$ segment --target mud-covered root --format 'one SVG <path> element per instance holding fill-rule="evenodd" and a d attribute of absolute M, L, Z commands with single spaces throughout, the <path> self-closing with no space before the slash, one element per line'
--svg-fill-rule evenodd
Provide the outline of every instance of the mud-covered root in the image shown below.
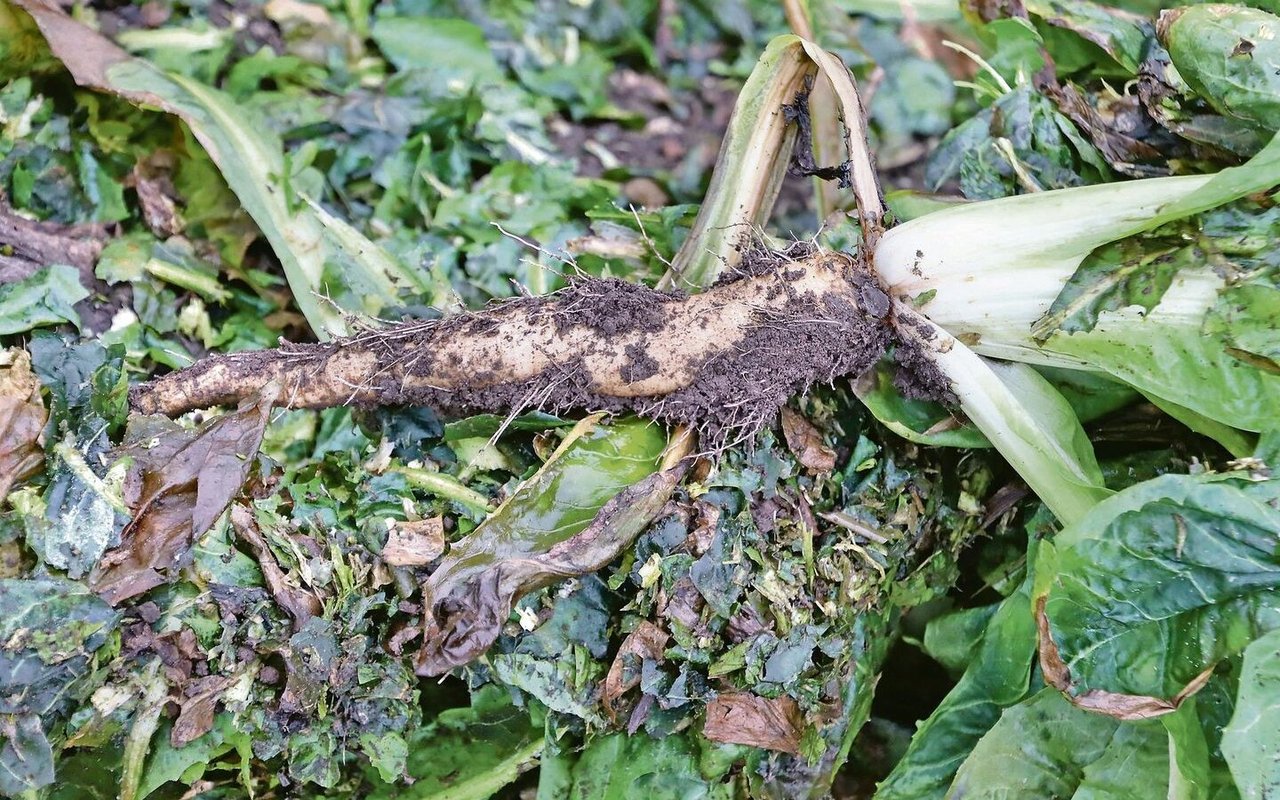
<path fill-rule="evenodd" d="M 138 412 L 169 414 L 235 402 L 274 380 L 282 385 L 281 405 L 298 408 L 414 404 L 461 410 L 514 411 L 526 408 L 631 411 L 659 420 L 687 423 L 718 439 L 734 429 L 756 429 L 769 422 L 788 398 L 813 384 L 864 371 L 879 359 L 891 340 L 884 293 L 858 276 L 849 256 L 828 253 L 774 265 L 692 296 L 658 291 L 614 280 L 583 280 L 553 295 L 503 302 L 483 311 L 437 320 L 406 323 L 323 344 L 285 345 L 275 350 L 212 356 L 187 369 L 133 388 L 130 403 Z"/>

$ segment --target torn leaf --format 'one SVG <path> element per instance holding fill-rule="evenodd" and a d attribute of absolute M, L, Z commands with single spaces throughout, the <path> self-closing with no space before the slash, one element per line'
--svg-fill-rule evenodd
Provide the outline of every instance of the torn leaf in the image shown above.
<path fill-rule="evenodd" d="M 45 462 L 41 445 L 41 435 L 48 416 L 41 398 L 39 382 L 31 370 L 30 356 L 23 349 L 0 350 L 0 498 L 5 497 L 13 485 L 39 472 Z"/>
<path fill-rule="evenodd" d="M 443 517 L 437 516 L 431 518 L 414 521 L 404 521 L 388 520 L 388 537 L 381 554 L 384 561 L 390 565 L 408 567 L 427 565 L 441 556 L 445 549 Z"/>
<path fill-rule="evenodd" d="M 782 431 L 788 446 L 802 465 L 815 473 L 828 473 L 835 467 L 836 453 L 824 443 L 821 431 L 803 415 L 785 406 L 781 412 Z"/>
<path fill-rule="evenodd" d="M 646 660 L 658 662 L 662 660 L 665 647 L 669 637 L 667 633 L 648 620 L 643 620 L 624 640 L 607 674 L 602 691 L 602 706 L 616 724 L 623 711 L 622 696 L 641 683 L 641 664 Z"/>
<path fill-rule="evenodd" d="M 707 707 L 703 735 L 712 741 L 745 745 L 794 754 L 800 754 L 800 743 L 804 730 L 804 723 L 796 702 L 787 696 L 772 699 L 745 692 L 720 694 Z"/>

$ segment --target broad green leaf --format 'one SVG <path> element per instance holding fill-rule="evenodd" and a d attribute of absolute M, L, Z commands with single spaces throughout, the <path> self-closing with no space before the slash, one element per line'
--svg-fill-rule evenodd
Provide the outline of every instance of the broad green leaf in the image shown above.
<path fill-rule="evenodd" d="M 655 474 L 668 439 L 660 426 L 633 418 L 602 426 L 597 416 L 579 423 L 545 465 L 474 531 L 451 546 L 449 553 L 423 586 L 428 625 L 417 668 L 426 674 L 441 674 L 483 653 L 495 640 L 520 595 L 560 579 L 596 570 L 611 560 L 636 536 L 674 489 L 673 472 Z"/>
<path fill-rule="evenodd" d="M 1204 800 L 1210 796 L 1212 782 L 1209 750 L 1205 732 L 1196 711 L 1198 699 L 1191 697 L 1174 712 L 1160 717 L 1160 722 L 1167 733 L 1169 762 L 1168 779 L 1168 797 L 1172 800 Z"/>
<path fill-rule="evenodd" d="M 1078 709 L 1053 688 L 1045 688 L 1030 698 L 1004 711 L 998 723 L 980 740 L 958 771 L 946 797 L 953 800 L 987 798 L 1072 798 L 1076 800 L 1118 800 L 1165 797 L 1169 780 L 1169 747 L 1165 730 L 1158 722 L 1121 723 L 1109 717 Z"/>
<path fill-rule="evenodd" d="M 1097 247 L 1159 224 L 1152 222 L 1171 197 L 1187 196 L 1209 183 L 1210 176 L 1187 176 L 1050 191 L 956 206 L 931 213 L 889 230 L 881 239 L 875 255 L 875 267 L 894 295 L 922 299 L 921 312 L 954 334 L 971 333 L 981 337 L 974 347 L 980 353 L 1035 362 L 1036 346 L 1030 335 L 1032 325 L 1045 314 L 1085 257 Z M 1050 357 L 1045 363 L 1063 363 Z"/>
<path fill-rule="evenodd" d="M 999 720 L 1003 710 L 1019 702 L 1028 694 L 1035 651 L 1035 627 L 1030 604 L 1030 585 L 1025 583 L 1018 591 L 1000 604 L 986 629 L 981 645 L 956 686 L 917 730 L 906 753 L 878 789 L 874 800 L 925 800 L 944 797 L 958 770 L 976 744 Z"/>
<path fill-rule="evenodd" d="M 642 733 L 631 735 L 615 733 L 595 738 L 579 755 L 564 754 L 544 760 L 537 795 L 537 800 L 629 800 L 640 797 L 656 800 L 727 800 L 737 796 L 731 784 L 704 777 L 700 769 L 701 753 L 687 735 L 672 734 L 662 738 L 653 738 Z"/>
<path fill-rule="evenodd" d="M 481 28 L 467 21 L 459 19 L 444 19 L 415 16 L 386 16 L 376 19 L 371 30 L 372 38 L 382 52 L 397 70 L 430 69 L 464 80 L 471 84 L 501 79 L 502 74 Z"/>
<path fill-rule="evenodd" d="M 1217 304 L 1211 311 L 1206 321 L 1205 332 L 1222 338 L 1230 353 L 1238 360 L 1272 374 L 1280 374 L 1280 336 L 1276 335 L 1280 327 L 1280 270 L 1274 270 L 1268 281 L 1260 280 L 1230 287 L 1223 291 Z"/>
<path fill-rule="evenodd" d="M 969 203 L 964 197 L 929 193 L 921 191 L 905 190 L 887 191 L 885 201 L 895 220 L 905 222 L 939 211 Z"/>
<path fill-rule="evenodd" d="M 1222 734 L 1221 749 L 1242 796 L 1250 800 L 1260 800 L 1274 795 L 1280 785 L 1280 628 L 1258 638 L 1245 649 L 1235 712 Z"/>
<path fill-rule="evenodd" d="M 984 633 L 1000 604 L 955 610 L 933 619 L 927 624 L 923 640 L 923 650 L 949 670 L 958 673 L 962 672 L 980 651 Z"/>
<path fill-rule="evenodd" d="M 1035 369 L 1058 390 L 1068 402 L 1081 422 L 1090 422 L 1126 406 L 1138 398 L 1138 393 L 1126 385 L 1103 374 L 1092 372 L 1045 366 L 1039 366 Z"/>
<path fill-rule="evenodd" d="M 1245 165 L 1205 175 L 1153 179 L 1043 192 L 953 207 L 926 215 L 887 231 L 874 255 L 877 271 L 896 297 L 921 298 L 920 311 L 954 335 L 977 338 L 973 348 L 981 354 L 1033 363 L 1107 371 L 1115 375 L 1135 361 L 1129 352 L 1078 355 L 1057 345 L 1061 335 L 1042 348 L 1032 328 L 1048 311 L 1087 256 L 1101 246 L 1272 187 L 1280 182 L 1280 140 L 1279 136 Z M 1210 271 L 1200 270 L 1167 293 L 1148 320 L 1198 329 L 1224 281 Z M 1152 327 L 1127 337 L 1135 345 L 1166 334 L 1165 327 Z M 1190 380 L 1190 387 L 1213 382 L 1212 364 L 1208 374 Z M 1161 395 L 1194 409 L 1195 405 L 1176 396 Z M 1043 340 L 1048 332 L 1040 329 L 1038 339 Z"/>
<path fill-rule="evenodd" d="M 1253 452 L 1256 444 L 1256 438 L 1235 428 L 1212 419 L 1183 406 L 1177 404 L 1155 395 L 1147 395 L 1148 399 L 1161 410 L 1184 425 L 1190 430 L 1215 440 L 1234 456 L 1238 458 L 1247 456 Z"/>
<path fill-rule="evenodd" d="M 1280 211 L 1248 203 L 1240 203 L 1208 212 L 1196 219 L 1169 225 L 1152 234 L 1127 239 L 1095 251 L 1073 275 L 1046 316 L 1033 329 L 1048 351 L 1073 355 L 1127 380 L 1192 428 L 1217 439 L 1239 456 L 1252 447 L 1233 427 L 1255 430 L 1274 424 L 1273 401 L 1252 402 L 1275 392 L 1276 381 L 1268 379 L 1280 372 L 1280 338 L 1274 334 L 1280 322 L 1280 289 L 1276 287 L 1277 260 L 1272 242 L 1280 231 Z M 1163 354 L 1164 360 L 1154 363 L 1147 357 L 1126 360 L 1117 354 L 1100 354 L 1097 345 L 1106 335 L 1087 336 L 1097 325 L 1101 316 L 1113 329 L 1123 326 L 1136 347 L 1167 347 L 1179 339 L 1193 340 L 1194 354 Z M 1239 403 L 1231 391 L 1251 391 L 1250 403 Z M 1208 392 L 1201 384 L 1207 379 L 1212 384 Z M 1231 385 L 1251 381 L 1249 387 Z"/>
<path fill-rule="evenodd" d="M 1227 116 L 1244 120 L 1268 131 L 1280 130 L 1280 78 L 1275 67 L 1280 61 L 1280 42 L 1276 38 L 1280 18 L 1265 11 L 1233 5 L 1205 4 L 1175 9 L 1162 14 L 1159 27 L 1160 37 L 1181 77 L 1214 109 Z"/>
<path fill-rule="evenodd" d="M 40 717 L 35 714 L 0 714 L 0 794 L 15 797 L 26 791 L 38 789 L 52 783 L 54 779 L 54 765 L 52 748 L 42 727 Z"/>
<path fill-rule="evenodd" d="M 428 289 L 412 271 L 395 262 L 378 246 L 327 213 L 292 187 L 280 138 L 255 121 L 222 92 L 175 74 L 167 74 L 143 59 L 132 57 L 103 37 L 38 0 L 16 0 L 37 22 L 54 52 L 81 85 L 116 94 L 136 104 L 159 107 L 186 122 L 281 260 L 296 302 L 319 338 L 347 333 L 346 313 L 374 315 L 399 303 L 401 290 L 417 294 Z"/>
<path fill-rule="evenodd" d="M 0 335 L 19 333 L 41 326 L 70 322 L 79 325 L 79 317 L 73 306 L 90 295 L 80 282 L 76 268 L 60 264 L 45 267 L 23 280 L 0 286 Z"/>
<path fill-rule="evenodd" d="M 1280 626 L 1280 604 L 1275 600 L 1280 581 L 1280 556 L 1274 543 L 1280 532 L 1280 513 L 1274 506 L 1280 494 L 1280 480 L 1252 481 L 1237 474 L 1204 477 L 1168 475 L 1133 486 L 1095 508 L 1085 518 L 1063 530 L 1041 554 L 1040 574 L 1050 632 L 1075 694 L 1098 690 L 1167 700 L 1175 697 L 1207 668 L 1245 648 L 1256 637 Z"/>
<path fill-rule="evenodd" d="M 430 723 L 409 735 L 406 771 L 413 782 L 407 785 L 400 781 L 387 781 L 386 776 L 367 771 L 368 777 L 376 786 L 370 797 L 374 800 L 405 798 L 409 800 L 484 800 L 514 781 L 536 763 L 545 743 L 540 712 L 531 718 L 530 710 L 514 707 L 509 691 L 491 683 L 472 692 L 470 706 L 442 711 Z"/>
<path fill-rule="evenodd" d="M 58 759 L 56 783 L 48 789 L 46 800 L 116 800 L 119 796 L 119 785 L 121 774 L 121 752 L 119 747 L 104 746 L 92 748 L 80 748 L 63 752 Z"/>
<path fill-rule="evenodd" d="M 1187 226 L 1172 224 L 1147 236 L 1130 238 L 1108 244 L 1089 254 L 1063 288 L 1044 317 L 1037 321 L 1033 333 L 1046 339 L 1056 332 L 1072 333 L 1091 329 L 1102 311 L 1113 311 L 1136 305 L 1148 313 L 1157 306 L 1179 271 L 1202 264 L 1203 254 L 1186 242 Z"/>
<path fill-rule="evenodd" d="M 0 714 L 47 714 L 69 699 L 69 691 L 76 682 L 84 680 L 90 656 L 103 645 L 118 619 L 108 605 L 79 584 L 46 578 L 29 580 L 13 579 L 0 580 L 0 641 L 7 643 L 0 650 Z"/>
<path fill-rule="evenodd" d="M 523 431 L 540 431 L 571 426 L 573 422 L 547 413 L 534 411 L 523 414 L 508 422 L 504 417 L 493 414 L 481 414 L 445 423 L 443 438 L 448 442 L 477 438 L 487 439 L 502 430 Z"/>
<path fill-rule="evenodd" d="M 989 440 L 970 422 L 964 421 L 940 403 L 906 398 L 893 386 L 892 367 L 884 362 L 858 378 L 853 384 L 856 395 L 879 421 L 896 434 L 911 441 L 926 445 L 968 448 L 991 448 Z M 1063 396 L 1081 422 L 1089 422 L 1127 405 L 1140 395 L 1131 388 L 1105 375 L 1060 367 L 1036 366 L 1036 370 Z"/>
<path fill-rule="evenodd" d="M 1051 27 L 1043 29 L 1056 66 L 1062 75 L 1090 64 L 1067 61 L 1059 41 L 1050 34 L 1055 28 L 1075 33 L 1086 45 L 1072 49 L 1077 53 L 1082 49 L 1099 48 L 1120 66 L 1123 74 L 1131 76 L 1137 73 L 1140 64 L 1146 56 L 1150 27 L 1145 20 L 1112 7 L 1083 0 L 1031 0 L 1027 5 L 1027 11 Z"/>
<path fill-rule="evenodd" d="M 1096 366 L 1147 395 L 1178 405 L 1226 426 L 1256 432 L 1280 426 L 1280 376 L 1239 360 L 1226 350 L 1218 337 L 1202 333 L 1197 325 L 1186 325 L 1130 310 L 1102 314 L 1093 330 L 1083 333 L 1054 335 L 1046 344 L 1047 349 Z"/>

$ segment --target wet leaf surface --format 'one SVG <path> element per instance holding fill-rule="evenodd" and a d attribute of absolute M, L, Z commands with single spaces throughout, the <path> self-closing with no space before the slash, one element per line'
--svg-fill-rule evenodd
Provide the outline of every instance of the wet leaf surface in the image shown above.
<path fill-rule="evenodd" d="M 583 430 L 571 433 L 567 449 L 551 461 L 469 537 L 452 545 L 449 553 L 424 586 L 424 602 L 428 610 L 418 668 L 422 674 L 440 674 L 470 661 L 494 643 L 518 596 L 547 583 L 591 571 L 611 561 L 664 504 L 679 477 L 673 472 L 654 474 L 666 437 L 651 424 L 629 419 L 608 427 L 588 423 Z"/>

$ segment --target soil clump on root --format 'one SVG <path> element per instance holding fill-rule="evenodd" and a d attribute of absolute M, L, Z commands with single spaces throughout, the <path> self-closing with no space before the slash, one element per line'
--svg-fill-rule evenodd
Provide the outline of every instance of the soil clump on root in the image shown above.
<path fill-rule="evenodd" d="M 483 310 L 442 319 L 400 324 L 320 344 L 285 344 L 275 350 L 212 356 L 189 368 L 134 387 L 129 398 L 136 412 L 170 414 L 239 401 L 274 380 L 282 386 L 279 405 L 301 409 L 337 406 L 424 405 L 451 412 L 630 411 L 661 422 L 685 424 L 698 431 L 705 447 L 720 449 L 743 441 L 771 422 L 788 399 L 817 383 L 860 374 L 875 364 L 893 344 L 902 349 L 880 291 L 848 255 L 806 252 L 802 258 L 763 258 L 699 295 L 665 292 L 616 280 L 582 279 L 552 295 L 504 301 Z"/>

